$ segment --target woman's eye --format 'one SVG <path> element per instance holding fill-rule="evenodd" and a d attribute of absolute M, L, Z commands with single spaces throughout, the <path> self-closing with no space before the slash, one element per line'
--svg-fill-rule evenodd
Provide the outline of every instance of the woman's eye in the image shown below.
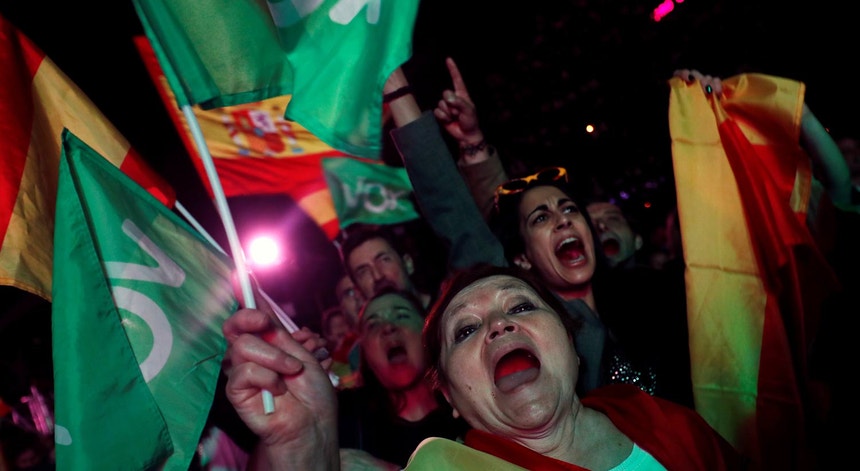
<path fill-rule="evenodd" d="M 578 207 L 574 205 L 570 205 L 563 208 L 562 209 L 563 212 L 567 214 L 574 213 L 578 213 L 579 211 Z"/>
<path fill-rule="evenodd" d="M 532 221 L 533 224 L 537 224 L 547 220 L 547 216 L 544 214 L 540 214 L 536 216 L 535 216 L 533 220 Z"/>
<path fill-rule="evenodd" d="M 510 311 L 510 313 L 515 314 L 519 313 L 532 311 L 536 309 L 535 305 L 530 302 L 523 302 L 513 307 Z"/>
<path fill-rule="evenodd" d="M 473 333 L 478 329 L 473 325 L 469 325 L 462 327 L 457 330 L 454 337 L 455 343 L 459 343 L 466 339 Z"/>

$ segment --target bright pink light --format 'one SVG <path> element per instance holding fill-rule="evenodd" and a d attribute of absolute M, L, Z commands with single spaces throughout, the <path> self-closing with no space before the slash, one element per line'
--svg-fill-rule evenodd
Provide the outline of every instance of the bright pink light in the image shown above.
<path fill-rule="evenodd" d="M 273 238 L 266 236 L 260 236 L 252 240 L 249 247 L 250 257 L 252 264 L 259 266 L 266 266 L 275 264 L 281 262 L 281 250 L 277 243 Z"/>
<path fill-rule="evenodd" d="M 652 17 L 655 22 L 659 22 L 662 18 L 669 14 L 674 8 L 674 4 L 673 0 L 665 0 L 653 10 Z M 683 3 L 683 0 L 677 2 L 679 3 Z"/>

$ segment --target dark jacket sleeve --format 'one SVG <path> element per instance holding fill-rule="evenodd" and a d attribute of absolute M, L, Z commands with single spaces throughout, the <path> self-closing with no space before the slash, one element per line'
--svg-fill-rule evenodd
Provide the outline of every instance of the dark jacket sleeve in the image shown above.
<path fill-rule="evenodd" d="M 486 224 L 460 174 L 433 115 L 426 111 L 419 119 L 392 131 L 392 136 L 411 180 L 417 201 L 424 217 L 437 235 L 447 246 L 449 258 L 448 262 L 449 268 L 455 269 L 467 267 L 477 263 L 489 263 L 497 265 L 506 265 L 503 248 Z"/>
<path fill-rule="evenodd" d="M 497 152 L 493 150 L 487 160 L 479 163 L 468 165 L 459 165 L 460 172 L 470 191 L 472 196 L 485 220 L 489 220 L 492 211 L 494 206 L 494 195 L 496 187 L 508 180 L 508 178 Z"/>

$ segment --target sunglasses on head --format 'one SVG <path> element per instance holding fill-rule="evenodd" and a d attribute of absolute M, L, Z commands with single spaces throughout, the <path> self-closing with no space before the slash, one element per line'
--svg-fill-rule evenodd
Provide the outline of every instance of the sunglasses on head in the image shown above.
<path fill-rule="evenodd" d="M 549 167 L 527 176 L 510 180 L 501 184 L 495 189 L 494 202 L 497 210 L 500 197 L 520 193 L 535 186 L 543 184 L 550 184 L 562 180 L 566 183 L 568 182 L 567 170 L 562 167 Z"/>

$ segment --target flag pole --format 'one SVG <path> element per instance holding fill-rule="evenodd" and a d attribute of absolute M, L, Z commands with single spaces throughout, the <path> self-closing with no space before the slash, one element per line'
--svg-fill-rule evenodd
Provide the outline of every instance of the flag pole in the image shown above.
<path fill-rule="evenodd" d="M 215 248 L 226 255 L 226 253 L 223 249 L 196 219 L 187 210 L 179 201 L 176 201 L 175 206 L 180 213 L 207 241 Z M 263 297 L 270 305 L 283 326 L 291 333 L 300 329 L 289 316 L 260 288 L 260 293 Z"/>
<path fill-rule="evenodd" d="M 256 307 L 245 258 L 225 195 L 207 145 L 191 105 L 182 105 L 182 111 L 185 116 L 198 150 L 199 155 L 204 165 L 220 217 L 223 223 L 235 264 L 244 302 L 245 307 L 253 309 Z M 270 391 L 263 390 L 264 413 L 269 414 L 274 412 L 274 400 Z"/>
<path fill-rule="evenodd" d="M 211 245 L 222 253 L 226 255 L 226 253 L 223 249 L 187 209 L 178 201 L 175 201 L 175 207 L 180 213 Z M 260 289 L 260 294 L 268 303 L 283 326 L 291 333 L 300 329 L 288 314 L 264 291 Z M 322 361 L 330 357 L 330 353 L 325 347 L 321 347 L 313 352 L 315 358 Z M 329 370 L 328 375 L 334 386 L 338 387 L 340 380 L 338 376 Z"/>

